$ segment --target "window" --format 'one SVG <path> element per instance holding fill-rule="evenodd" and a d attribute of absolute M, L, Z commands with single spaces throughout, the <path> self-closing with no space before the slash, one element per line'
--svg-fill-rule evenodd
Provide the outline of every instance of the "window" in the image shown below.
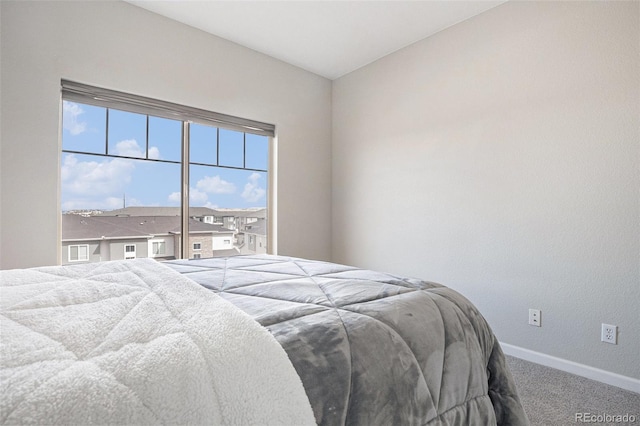
<path fill-rule="evenodd" d="M 183 258 L 188 256 L 188 249 L 201 250 L 201 245 L 192 241 L 190 229 L 202 236 L 211 230 L 211 237 L 250 212 L 267 220 L 267 203 L 269 187 L 269 148 L 276 129 L 271 125 L 161 101 L 84 85 L 62 80 L 62 147 L 61 180 L 62 242 L 74 245 L 74 239 L 100 238 L 104 255 L 100 260 L 107 260 L 121 237 L 147 239 L 148 243 L 141 255 Z M 150 240 L 156 235 L 171 235 L 165 242 Z M 125 251 L 125 258 L 136 258 L 135 244 L 132 251 Z M 230 217 L 222 224 L 212 220 L 216 216 Z M 229 240 L 228 245 L 240 254 L 240 247 Z"/>
<path fill-rule="evenodd" d="M 68 248 L 68 258 L 69 262 L 81 261 L 85 261 L 89 260 L 89 245 L 70 245 Z"/>
<path fill-rule="evenodd" d="M 124 248 L 124 258 L 125 260 L 130 259 L 135 259 L 136 257 L 136 246 L 133 244 L 129 245 L 125 245 Z"/>
<path fill-rule="evenodd" d="M 201 254 L 200 253 L 196 253 L 193 255 L 193 259 L 199 259 L 201 258 Z"/>
<path fill-rule="evenodd" d="M 201 250 L 201 243 L 193 243 L 193 250 Z"/>
<path fill-rule="evenodd" d="M 155 255 L 162 255 L 166 254 L 165 242 L 163 241 L 155 241 L 157 242 L 152 242 L 152 254 Z"/>

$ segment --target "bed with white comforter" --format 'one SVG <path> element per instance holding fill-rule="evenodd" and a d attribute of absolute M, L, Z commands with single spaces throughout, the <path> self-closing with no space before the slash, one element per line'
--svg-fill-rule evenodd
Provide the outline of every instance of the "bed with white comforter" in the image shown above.
<path fill-rule="evenodd" d="M 122 425 L 166 424 L 221 425 L 311 425 L 315 423 L 309 403 L 299 378 L 282 348 L 271 334 L 238 308 L 197 284 L 153 260 L 140 260 L 4 271 L 0 272 L 0 424 L 75 425 L 101 424 Z"/>
<path fill-rule="evenodd" d="M 262 255 L 159 263 L 148 259 L 0 272 L 0 424 L 83 424 L 322 425 L 524 425 L 528 423 L 499 344 L 481 314 L 467 299 L 443 285 L 335 264 L 288 257 Z"/>

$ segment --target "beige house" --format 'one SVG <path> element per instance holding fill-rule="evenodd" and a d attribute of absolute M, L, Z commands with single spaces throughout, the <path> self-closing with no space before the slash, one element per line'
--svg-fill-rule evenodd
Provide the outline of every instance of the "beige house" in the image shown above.
<path fill-rule="evenodd" d="M 243 226 L 243 231 L 237 235 L 239 235 L 239 240 L 241 237 L 244 243 L 241 247 L 241 254 L 263 254 L 267 252 L 267 240 L 266 219 L 257 219 L 259 220 L 252 221 Z"/>

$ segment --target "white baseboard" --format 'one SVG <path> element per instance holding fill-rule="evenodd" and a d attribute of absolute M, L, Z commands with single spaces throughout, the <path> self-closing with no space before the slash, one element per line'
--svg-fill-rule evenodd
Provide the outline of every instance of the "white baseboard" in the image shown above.
<path fill-rule="evenodd" d="M 528 361 L 546 366 L 577 375 L 634 392 L 640 393 L 640 380 L 604 370 L 538 352 L 501 342 L 500 344 L 505 354 Z"/>

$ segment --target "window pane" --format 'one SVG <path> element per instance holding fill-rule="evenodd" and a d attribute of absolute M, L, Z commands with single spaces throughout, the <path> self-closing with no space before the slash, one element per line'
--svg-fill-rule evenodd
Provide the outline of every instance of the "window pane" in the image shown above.
<path fill-rule="evenodd" d="M 217 162 L 217 128 L 193 123 L 190 126 L 190 162 L 215 165 Z"/>
<path fill-rule="evenodd" d="M 179 240 L 177 236 L 180 229 L 179 203 L 180 199 L 180 164 L 76 154 L 63 153 L 63 162 L 61 167 L 62 221 L 62 246 L 90 240 L 89 247 L 94 254 L 99 252 L 99 256 L 92 255 L 91 261 L 102 261 L 124 259 L 129 253 L 129 258 L 154 256 L 151 245 L 147 243 L 150 237 L 165 239 L 164 254 L 160 248 L 155 258 L 175 258 L 179 251 Z M 89 253 L 86 245 L 84 251 L 76 251 L 76 257 L 88 259 Z"/>
<path fill-rule="evenodd" d="M 106 108 L 74 103 L 76 102 L 63 101 L 63 150 L 87 152 L 99 154 L 105 154 L 106 148 Z"/>
<path fill-rule="evenodd" d="M 139 114 L 111 109 L 109 109 L 108 124 L 108 154 L 130 157 L 141 158 L 146 158 L 146 145 L 147 129 L 146 116 Z"/>
<path fill-rule="evenodd" d="M 72 260 L 78 260 L 78 246 L 70 246 L 69 249 L 69 259 Z"/>
<path fill-rule="evenodd" d="M 221 167 L 190 165 L 190 205 L 199 207 L 204 206 L 216 208 L 266 208 L 268 177 L 267 172 L 259 172 L 248 170 L 226 169 Z"/>
<path fill-rule="evenodd" d="M 136 246 L 134 245 L 125 245 L 124 256 L 125 259 L 135 259 L 136 257 Z"/>
<path fill-rule="evenodd" d="M 191 165 L 190 170 L 190 243 L 191 252 L 187 255 L 190 259 L 195 257 L 194 244 L 199 243 L 201 248 L 198 252 L 202 258 L 246 254 L 266 253 L 267 243 L 267 219 L 266 215 L 267 173 L 208 166 Z M 201 232 L 196 234 L 196 229 Z"/>
<path fill-rule="evenodd" d="M 63 153 L 61 171 L 62 211 L 107 211 L 132 206 L 180 206 L 180 165 L 176 164 L 78 154 Z"/>
<path fill-rule="evenodd" d="M 246 152 L 245 157 L 246 161 L 245 166 L 247 168 L 253 169 L 268 170 L 268 146 L 269 138 L 265 136 L 246 134 Z"/>
<path fill-rule="evenodd" d="M 153 242 L 152 245 L 152 250 L 154 255 L 164 255 L 165 253 L 165 243 L 164 241 L 160 241 L 158 242 Z"/>
<path fill-rule="evenodd" d="M 243 167 L 244 161 L 244 134 L 240 132 L 224 129 L 220 129 L 219 165 L 222 165 L 232 167 Z"/>
<path fill-rule="evenodd" d="M 182 121 L 63 101 L 61 176 L 62 238 L 63 262 L 80 261 L 101 261 L 141 257 L 168 259 L 180 257 L 193 258 L 266 252 L 266 214 L 269 138 L 198 124 L 190 124 L 190 164 L 182 165 Z M 183 166 L 190 175 L 189 235 L 186 246 L 188 253 L 181 254 L 181 175 Z"/>
<path fill-rule="evenodd" d="M 149 119 L 149 145 L 148 158 L 153 159 L 161 159 L 171 161 L 181 161 L 182 126 L 182 122 L 150 116 Z"/>

